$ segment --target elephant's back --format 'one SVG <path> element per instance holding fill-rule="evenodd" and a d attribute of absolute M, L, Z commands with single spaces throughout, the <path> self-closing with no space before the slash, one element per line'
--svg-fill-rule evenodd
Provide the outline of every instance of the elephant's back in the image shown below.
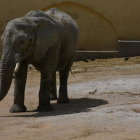
<path fill-rule="evenodd" d="M 45 13 L 56 20 L 63 24 L 63 26 L 71 26 L 71 28 L 74 28 L 78 30 L 78 28 L 77 24 L 73 18 L 67 14 L 55 8 L 52 8 L 47 11 Z"/>
<path fill-rule="evenodd" d="M 39 18 L 44 18 L 54 23 L 60 27 L 64 28 L 65 31 L 71 32 L 75 31 L 77 32 L 78 30 L 78 28 L 77 24 L 73 18 L 67 14 L 55 8 L 52 8 L 47 11 L 46 12 L 38 10 L 32 11 L 31 11 L 24 16 L 27 18 L 34 18 L 32 17 L 36 18 L 34 17 Z"/>

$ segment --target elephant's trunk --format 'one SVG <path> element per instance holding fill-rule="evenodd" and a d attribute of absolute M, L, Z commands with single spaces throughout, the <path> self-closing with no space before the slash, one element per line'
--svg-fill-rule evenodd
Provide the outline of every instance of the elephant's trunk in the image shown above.
<path fill-rule="evenodd" d="M 15 61 L 12 54 L 12 57 L 11 54 L 6 53 L 8 54 L 3 56 L 5 57 L 2 57 L 2 60 L 0 66 L 0 101 L 5 97 L 8 92 L 9 88 L 10 88 L 13 76 L 15 65 Z"/>

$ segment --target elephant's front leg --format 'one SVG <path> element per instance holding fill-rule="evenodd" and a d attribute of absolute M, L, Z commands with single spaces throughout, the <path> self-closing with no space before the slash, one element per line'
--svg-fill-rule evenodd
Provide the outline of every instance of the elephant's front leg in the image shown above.
<path fill-rule="evenodd" d="M 48 71 L 50 72 L 48 72 L 43 73 L 42 71 L 41 76 L 40 88 L 39 95 L 39 105 L 37 109 L 37 111 L 41 112 L 50 111 L 53 109 L 50 103 L 50 98 L 51 88 L 53 80 L 53 76 L 54 72 L 52 72 Z"/>
<path fill-rule="evenodd" d="M 24 104 L 24 97 L 25 87 L 27 75 L 28 64 L 24 62 L 23 61 L 20 65 L 20 67 L 18 71 L 18 73 L 17 71 L 14 75 L 14 103 L 10 110 L 11 113 L 18 112 L 25 112 L 27 110 Z"/>

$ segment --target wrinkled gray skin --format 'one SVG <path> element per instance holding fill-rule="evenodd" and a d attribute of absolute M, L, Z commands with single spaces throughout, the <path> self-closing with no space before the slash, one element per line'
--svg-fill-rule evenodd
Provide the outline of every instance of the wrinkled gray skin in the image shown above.
<path fill-rule="evenodd" d="M 39 105 L 37 109 L 39 111 L 49 111 L 53 109 L 50 103 L 50 99 L 53 100 L 57 99 L 58 103 L 68 103 L 69 101 L 67 91 L 67 82 L 69 71 L 72 65 L 74 57 L 75 51 L 75 47 L 78 36 L 78 29 L 77 25 L 73 19 L 68 15 L 56 9 L 53 8 L 45 12 L 39 11 L 32 11 L 23 17 L 10 21 L 7 25 L 4 32 L 2 37 L 3 45 L 3 50 L 0 68 L 0 100 L 2 100 L 6 95 L 10 87 L 13 76 L 14 74 L 14 103 L 9 112 L 23 112 L 27 110 L 24 104 L 24 95 L 27 73 L 28 64 L 33 64 L 41 73 L 41 77 L 39 95 Z M 60 85 L 58 99 L 56 92 L 56 71 L 59 71 L 60 79 Z"/>

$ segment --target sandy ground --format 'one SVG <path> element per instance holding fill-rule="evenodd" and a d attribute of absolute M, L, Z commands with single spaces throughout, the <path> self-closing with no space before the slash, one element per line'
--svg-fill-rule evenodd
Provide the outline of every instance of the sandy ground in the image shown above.
<path fill-rule="evenodd" d="M 140 72 L 140 57 L 135 57 L 127 59 L 120 58 L 95 60 L 93 61 L 87 60 L 87 62 L 75 62 L 72 69 L 73 73 L 74 74 L 70 74 L 68 90 L 69 90 L 70 104 L 57 104 L 55 100 L 52 102 L 54 110 L 50 112 L 39 113 L 32 111 L 37 108 L 38 100 L 38 95 L 40 74 L 34 70 L 29 70 L 28 75 L 28 79 L 26 89 L 26 96 L 25 103 L 29 111 L 25 113 L 19 113 L 13 114 L 9 113 L 9 108 L 11 107 L 13 100 L 13 84 L 8 94 L 4 100 L 0 102 L 0 140 L 59 140 L 140 140 Z M 58 84 L 58 78 L 57 81 Z"/>

